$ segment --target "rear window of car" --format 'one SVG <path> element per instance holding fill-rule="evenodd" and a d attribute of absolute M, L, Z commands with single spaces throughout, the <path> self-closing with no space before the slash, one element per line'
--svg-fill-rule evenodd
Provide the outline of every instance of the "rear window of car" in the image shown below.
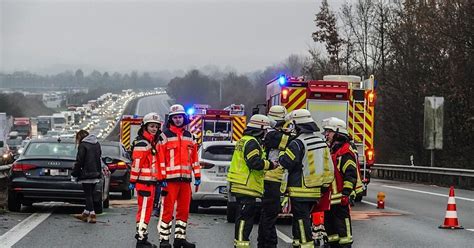
<path fill-rule="evenodd" d="M 23 155 L 26 157 L 37 156 L 70 157 L 76 157 L 77 151 L 76 145 L 73 143 L 30 143 L 26 149 Z"/>
<path fill-rule="evenodd" d="M 119 146 L 113 145 L 101 145 L 102 154 L 103 158 L 104 156 L 108 156 L 119 157 L 120 155 L 120 151 Z"/>
<path fill-rule="evenodd" d="M 210 146 L 202 152 L 202 158 L 205 159 L 217 161 L 231 161 L 235 146 Z"/>

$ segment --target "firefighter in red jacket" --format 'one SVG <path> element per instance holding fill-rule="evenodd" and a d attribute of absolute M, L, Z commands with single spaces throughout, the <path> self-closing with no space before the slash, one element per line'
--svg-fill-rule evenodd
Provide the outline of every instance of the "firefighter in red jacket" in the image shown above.
<path fill-rule="evenodd" d="M 159 227 L 160 235 L 160 247 L 164 248 L 171 247 L 169 241 L 171 233 L 174 208 L 176 202 L 176 214 L 174 248 L 194 248 L 196 244 L 190 243 L 186 240 L 186 230 L 192 193 L 191 188 L 192 174 L 194 174 L 195 187 L 199 185 L 201 176 L 197 153 L 197 145 L 189 131 L 185 130 L 185 126 L 190 122 L 182 105 L 177 104 L 170 107 L 167 127 L 169 128 L 162 133 L 162 142 L 160 146 L 160 151 L 163 155 L 161 162 L 166 169 L 166 179 L 167 185 L 162 191 L 166 191 L 165 195 L 163 214 Z"/>
<path fill-rule="evenodd" d="M 334 117 L 323 120 L 322 125 L 324 129 L 324 134 L 331 150 L 331 154 L 335 168 L 334 172 L 335 178 L 331 187 L 331 206 L 329 210 L 325 211 L 324 221 L 330 247 L 350 247 L 353 242 L 351 225 L 350 208 L 349 206 L 353 200 L 352 198 L 359 180 L 359 174 L 357 166 L 357 160 L 356 153 L 351 146 L 348 132 L 344 121 Z"/>
<path fill-rule="evenodd" d="M 161 120 L 159 115 L 155 113 L 150 113 L 144 116 L 140 130 L 138 131 L 138 135 L 134 143 L 132 157 L 133 161 L 130 178 L 130 189 L 136 188 L 138 195 L 138 210 L 136 216 L 136 222 L 137 224 L 135 237 L 137 240 L 136 248 L 151 248 L 157 246 L 147 241 L 148 237 L 148 226 L 153 208 L 153 204 L 156 184 L 164 180 L 165 174 L 165 170 L 159 167 L 159 157 L 157 151 L 160 135 Z"/>

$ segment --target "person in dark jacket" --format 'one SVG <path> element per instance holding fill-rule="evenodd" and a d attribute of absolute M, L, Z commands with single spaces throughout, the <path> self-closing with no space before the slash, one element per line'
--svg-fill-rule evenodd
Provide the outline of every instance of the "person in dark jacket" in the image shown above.
<path fill-rule="evenodd" d="M 96 214 L 94 210 L 93 199 L 93 194 L 95 187 L 102 175 L 101 160 L 101 148 L 96 137 L 84 130 L 80 130 L 76 135 L 76 144 L 78 145 L 78 149 L 75 166 L 71 175 L 76 178 L 77 182 L 82 183 L 82 184 L 86 199 L 86 204 L 85 209 L 82 214 L 76 214 L 74 217 L 85 222 L 96 223 Z"/>

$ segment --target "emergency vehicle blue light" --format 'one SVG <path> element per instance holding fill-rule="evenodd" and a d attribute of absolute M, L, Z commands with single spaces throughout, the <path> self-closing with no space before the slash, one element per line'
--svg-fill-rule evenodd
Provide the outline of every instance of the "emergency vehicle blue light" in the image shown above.
<path fill-rule="evenodd" d="M 189 115 L 193 115 L 195 113 L 195 109 L 194 108 L 190 108 L 185 112 Z"/>
<path fill-rule="evenodd" d="M 283 75 L 281 75 L 278 80 L 280 85 L 284 85 L 286 82 L 286 77 Z"/>

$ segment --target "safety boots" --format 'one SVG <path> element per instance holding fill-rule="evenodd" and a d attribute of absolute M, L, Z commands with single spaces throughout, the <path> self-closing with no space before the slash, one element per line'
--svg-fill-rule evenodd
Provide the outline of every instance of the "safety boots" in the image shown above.
<path fill-rule="evenodd" d="M 160 248 L 170 248 L 172 247 L 170 243 L 169 244 L 169 240 L 161 240 L 160 243 Z"/>
<path fill-rule="evenodd" d="M 148 239 L 144 239 L 142 240 L 137 240 L 136 248 L 157 248 L 157 246 L 156 245 L 151 243 L 146 240 Z"/>
<path fill-rule="evenodd" d="M 194 243 L 190 243 L 185 239 L 175 238 L 173 246 L 173 248 L 194 248 L 196 247 Z"/>

